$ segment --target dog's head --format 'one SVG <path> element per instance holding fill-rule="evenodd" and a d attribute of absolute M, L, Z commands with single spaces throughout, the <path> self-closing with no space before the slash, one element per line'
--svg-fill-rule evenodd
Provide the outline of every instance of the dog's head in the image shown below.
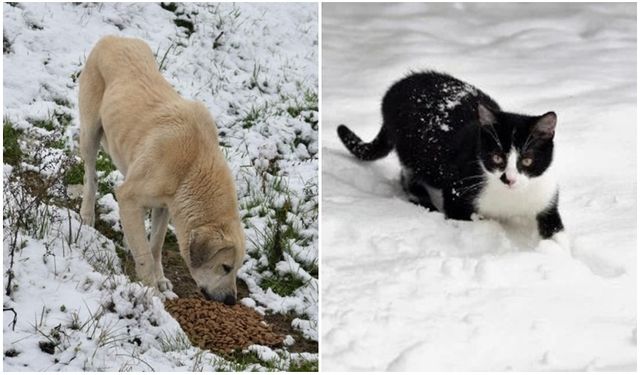
<path fill-rule="evenodd" d="M 228 305 L 235 305 L 237 296 L 236 275 L 243 262 L 245 248 L 243 231 L 239 220 L 220 228 L 198 227 L 190 232 L 187 263 L 191 274 L 200 290 L 207 299 L 222 302 Z"/>

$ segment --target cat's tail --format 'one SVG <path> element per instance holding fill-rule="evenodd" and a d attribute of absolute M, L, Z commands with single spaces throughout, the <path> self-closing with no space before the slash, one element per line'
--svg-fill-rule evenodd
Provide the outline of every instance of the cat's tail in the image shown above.
<path fill-rule="evenodd" d="M 385 127 L 383 126 L 374 140 L 369 143 L 364 142 L 354 133 L 350 129 L 344 125 L 339 125 L 337 131 L 341 140 L 345 146 L 353 155 L 362 160 L 369 161 L 378 159 L 386 156 L 393 150 L 394 144 Z"/>

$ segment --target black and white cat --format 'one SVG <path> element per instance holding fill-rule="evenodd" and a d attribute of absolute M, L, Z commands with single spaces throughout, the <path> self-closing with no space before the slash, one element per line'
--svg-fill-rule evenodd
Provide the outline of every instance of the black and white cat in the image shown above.
<path fill-rule="evenodd" d="M 553 111 L 539 116 L 530 116 L 503 112 L 495 101 L 477 88 L 445 74 L 428 71 L 410 75 L 394 84 L 387 92 L 382 103 L 383 124 L 379 133 L 371 143 L 365 143 L 343 124 L 338 127 L 339 137 L 352 154 L 362 160 L 374 160 L 387 156 L 395 147 L 403 168 L 401 178 L 403 187 L 412 201 L 430 209 L 441 211 L 450 219 L 471 220 L 473 213 L 488 218 L 505 219 L 516 217 L 535 217 L 541 238 L 553 238 L 566 248 L 568 243 L 558 209 L 558 186 L 549 168 L 553 159 L 554 139 L 557 117 Z"/>

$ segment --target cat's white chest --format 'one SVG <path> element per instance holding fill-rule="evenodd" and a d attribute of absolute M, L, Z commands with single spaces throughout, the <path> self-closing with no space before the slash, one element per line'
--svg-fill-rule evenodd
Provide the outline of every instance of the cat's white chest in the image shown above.
<path fill-rule="evenodd" d="M 484 217 L 497 219 L 502 218 L 507 218 L 519 216 L 535 216 L 549 206 L 557 191 L 557 184 L 555 178 L 550 174 L 542 174 L 544 175 L 529 180 L 527 185 L 519 189 L 511 189 L 498 179 L 490 178 L 478 195 L 475 201 L 476 212 Z"/>

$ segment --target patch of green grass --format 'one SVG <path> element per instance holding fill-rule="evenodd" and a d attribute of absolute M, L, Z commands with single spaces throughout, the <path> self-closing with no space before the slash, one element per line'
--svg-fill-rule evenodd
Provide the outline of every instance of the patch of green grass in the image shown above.
<path fill-rule="evenodd" d="M 73 118 L 69 113 L 58 111 L 54 111 L 54 116 L 59 124 L 64 128 L 72 124 Z M 66 103 L 70 105 L 71 104 L 67 101 Z"/>
<path fill-rule="evenodd" d="M 113 188 L 114 188 L 112 184 L 108 182 L 103 180 L 99 180 L 98 183 L 98 187 L 97 189 L 100 195 L 104 196 L 105 195 L 113 192 Z"/>
<path fill-rule="evenodd" d="M 283 254 L 286 252 L 290 252 L 290 247 L 289 238 L 291 238 L 291 225 L 288 225 L 286 221 L 286 217 L 288 201 L 281 207 L 276 209 L 275 217 L 275 221 L 269 221 L 267 228 L 263 234 L 262 232 L 262 245 L 257 247 L 266 255 L 268 263 L 268 268 L 275 272 L 275 265 L 280 261 L 284 259 Z"/>
<path fill-rule="evenodd" d="M 51 132 L 57 130 L 63 130 L 73 123 L 73 116 L 65 112 L 60 111 L 56 110 L 48 118 L 44 119 L 27 119 L 32 125 L 46 130 Z M 59 103 L 65 103 L 64 99 L 59 99 Z M 70 105 L 69 101 L 65 102 Z"/>
<path fill-rule="evenodd" d="M 226 354 L 224 357 L 225 360 L 229 361 L 230 370 L 235 372 L 244 371 L 246 370 L 248 366 L 258 364 L 272 370 L 279 370 L 276 366 L 276 364 L 270 361 L 268 362 L 262 361 L 255 352 L 249 351 L 237 351 L 230 354 Z"/>
<path fill-rule="evenodd" d="M 63 106 L 69 108 L 73 107 L 72 106 L 71 103 L 68 99 L 60 97 L 54 97 L 53 100 L 57 105 Z"/>
<path fill-rule="evenodd" d="M 84 184 L 84 164 L 80 161 L 76 161 L 68 168 L 64 176 L 64 181 L 65 185 Z M 96 170 L 104 172 L 105 177 L 117 169 L 112 162 L 110 157 L 105 152 L 99 151 L 96 162 Z M 113 184 L 107 180 L 98 178 L 98 190 L 101 196 L 111 193 L 113 190 Z"/>
<path fill-rule="evenodd" d="M 33 125 L 39 128 L 41 128 L 49 131 L 53 131 L 57 128 L 52 118 L 48 118 L 50 119 L 30 119 L 29 122 Z"/>
<path fill-rule="evenodd" d="M 313 361 L 305 360 L 301 360 L 303 361 L 292 361 L 292 362 L 288 370 L 290 372 L 318 372 L 319 370 L 318 362 L 317 360 Z"/>
<path fill-rule="evenodd" d="M 115 165 L 113 163 L 109 155 L 103 152 L 104 151 L 99 151 L 96 162 L 96 170 L 99 171 L 103 171 L 107 175 L 116 170 L 117 169 Z"/>
<path fill-rule="evenodd" d="M 82 162 L 76 162 L 71 165 L 67 170 L 64 176 L 64 185 L 74 185 L 83 183 L 84 173 L 84 167 Z"/>
<path fill-rule="evenodd" d="M 266 112 L 267 106 L 260 106 L 256 107 L 252 105 L 251 107 L 245 114 L 241 121 L 243 129 L 247 129 L 251 128 L 257 124 L 261 118 L 266 117 Z"/>
<path fill-rule="evenodd" d="M 21 161 L 23 157 L 23 153 L 21 149 L 19 144 L 19 140 L 22 135 L 22 131 L 13 127 L 13 124 L 9 120 L 5 119 L 3 123 L 3 157 L 4 163 L 9 164 L 15 166 Z"/>
<path fill-rule="evenodd" d="M 303 96 L 302 102 L 298 102 L 295 98 L 296 104 L 287 108 L 287 113 L 294 118 L 299 116 L 304 111 L 318 111 L 318 98 L 317 93 L 310 90 L 306 90 Z"/>
<path fill-rule="evenodd" d="M 305 285 L 304 281 L 292 274 L 278 275 L 275 275 L 263 278 L 260 283 L 261 288 L 265 289 L 265 290 L 270 288 L 275 293 L 282 296 L 289 296 L 293 294 L 297 289 Z"/>

